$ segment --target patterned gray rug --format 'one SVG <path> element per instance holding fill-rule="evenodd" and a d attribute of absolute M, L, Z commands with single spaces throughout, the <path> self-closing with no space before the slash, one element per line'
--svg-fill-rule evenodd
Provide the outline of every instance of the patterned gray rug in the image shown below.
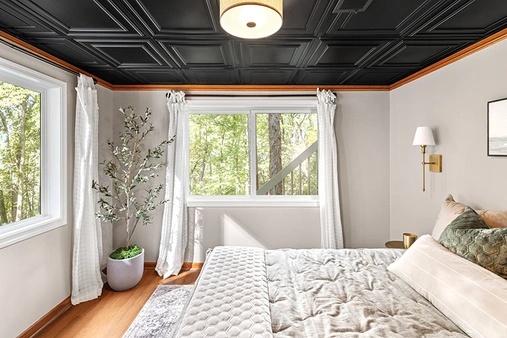
<path fill-rule="evenodd" d="M 165 337 L 169 335 L 180 315 L 192 291 L 193 285 L 159 285 L 150 297 L 137 316 L 123 337 L 124 338 Z"/>

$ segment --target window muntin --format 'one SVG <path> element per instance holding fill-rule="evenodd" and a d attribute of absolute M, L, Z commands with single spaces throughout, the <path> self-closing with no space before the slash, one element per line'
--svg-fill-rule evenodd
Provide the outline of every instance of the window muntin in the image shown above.
<path fill-rule="evenodd" d="M 33 207 L 32 211 L 38 209 L 35 215 L 0 226 L 0 248 L 11 245 L 66 224 L 67 196 L 66 187 L 67 177 L 66 170 L 67 166 L 66 151 L 66 97 L 67 85 L 62 81 L 9 61 L 0 58 L 0 83 L 5 82 L 38 93 L 40 109 L 39 114 L 40 131 L 39 138 L 40 148 L 39 159 L 35 156 L 31 159 L 33 163 L 38 162 L 40 169 L 38 196 L 40 202 L 38 208 Z M 35 193 L 31 196 L 32 200 L 37 197 Z"/>
<path fill-rule="evenodd" d="M 0 226 L 40 215 L 40 151 L 41 144 L 40 125 L 41 93 L 6 82 L 0 82 Z"/>
<path fill-rule="evenodd" d="M 189 112 L 189 196 L 241 196 L 258 197 L 269 195 L 299 195 L 317 195 L 317 122 L 315 110 L 284 110 L 280 109 L 239 111 L 230 109 L 223 112 Z M 230 122 L 237 121 L 236 125 Z"/>

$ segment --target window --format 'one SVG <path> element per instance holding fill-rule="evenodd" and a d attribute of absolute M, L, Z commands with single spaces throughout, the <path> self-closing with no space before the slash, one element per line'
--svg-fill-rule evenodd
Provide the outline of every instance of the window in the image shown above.
<path fill-rule="evenodd" d="M 312 101 L 311 107 L 285 107 L 281 106 L 269 107 L 269 101 L 263 104 L 247 105 L 243 107 L 232 107 L 222 103 L 211 111 L 193 107 L 190 102 L 188 119 L 189 137 L 188 141 L 189 155 L 189 201 L 218 199 L 220 197 L 229 201 L 248 198 L 250 202 L 254 200 L 283 200 L 287 201 L 302 200 L 315 200 L 318 194 L 317 169 L 317 137 L 318 133 L 316 112 Z"/>
<path fill-rule="evenodd" d="M 66 224 L 65 171 L 66 164 L 65 129 L 65 98 L 66 84 L 60 81 L 0 58 L 0 248 L 7 246 L 60 226 Z"/>
<path fill-rule="evenodd" d="M 40 214 L 40 113 L 41 93 L 6 82 L 0 81 L 0 226 L 36 216 Z"/>

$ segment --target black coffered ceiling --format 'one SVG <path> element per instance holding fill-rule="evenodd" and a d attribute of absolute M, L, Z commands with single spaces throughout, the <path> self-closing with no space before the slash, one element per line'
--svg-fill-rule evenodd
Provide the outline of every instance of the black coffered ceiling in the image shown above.
<path fill-rule="evenodd" d="M 136 84 L 283 85 L 390 85 L 494 33 L 507 27 L 507 0 L 284 0 L 284 22 L 281 30 L 269 38 L 257 40 L 238 39 L 227 34 L 219 27 L 219 0 L 0 0 L 0 29 L 89 73 L 114 85 Z"/>

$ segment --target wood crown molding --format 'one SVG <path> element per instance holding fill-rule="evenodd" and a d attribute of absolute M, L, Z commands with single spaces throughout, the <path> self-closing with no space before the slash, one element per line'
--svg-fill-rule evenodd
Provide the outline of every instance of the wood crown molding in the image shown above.
<path fill-rule="evenodd" d="M 376 85 L 292 85 L 113 85 L 111 90 L 118 91 L 144 91 L 167 90 L 198 91 L 216 91 L 237 92 L 241 91 L 262 92 L 316 92 L 317 89 L 336 91 L 389 91 L 390 86 Z"/>
<path fill-rule="evenodd" d="M 507 28 L 500 31 L 454 54 L 407 77 L 395 83 L 389 87 L 389 90 L 393 90 L 411 82 L 415 80 L 425 76 L 437 70 L 462 59 L 483 49 L 507 38 Z"/>
<path fill-rule="evenodd" d="M 60 68 L 77 74 L 81 73 L 96 79 L 98 84 L 108 89 L 115 91 L 143 91 L 166 90 L 201 91 L 311 91 L 315 91 L 318 87 L 335 91 L 391 91 L 461 59 L 507 38 L 507 28 L 496 33 L 452 55 L 409 76 L 389 86 L 346 85 L 342 86 L 338 85 L 333 86 L 283 85 L 113 85 L 84 71 L 79 68 L 21 40 L 7 33 L 0 31 L 0 40 L 13 47 L 33 55 L 37 58 L 44 60 Z"/>
<path fill-rule="evenodd" d="M 22 51 L 32 55 L 37 58 L 47 62 L 57 67 L 70 72 L 77 74 L 81 73 L 90 77 L 96 80 L 98 84 L 109 89 L 112 89 L 112 85 L 110 83 L 98 78 L 87 72 L 82 70 L 79 68 L 46 52 L 19 39 L 13 36 L 2 31 L 0 31 L 0 40 L 14 48 Z"/>

